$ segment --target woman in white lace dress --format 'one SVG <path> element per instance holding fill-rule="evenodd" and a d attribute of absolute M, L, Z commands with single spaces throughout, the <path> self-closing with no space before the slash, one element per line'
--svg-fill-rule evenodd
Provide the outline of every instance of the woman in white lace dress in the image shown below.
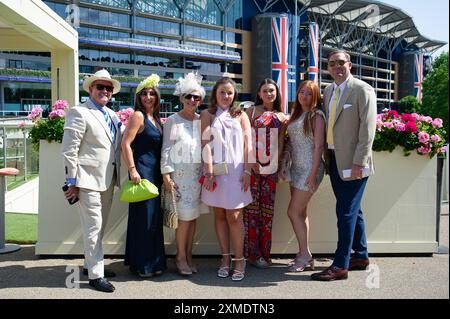
<path fill-rule="evenodd" d="M 298 242 L 299 247 L 299 251 L 294 260 L 290 263 L 288 271 L 295 272 L 300 272 L 308 268 L 314 269 L 314 262 L 309 247 L 309 224 L 307 212 L 307 206 L 311 198 L 321 182 L 324 175 L 324 163 L 322 157 L 325 140 L 325 114 L 319 109 L 320 103 L 320 93 L 318 85 L 311 81 L 303 81 L 297 92 L 295 105 L 287 127 L 288 137 L 284 159 L 282 163 L 281 174 L 283 179 L 287 172 L 287 168 L 286 164 L 290 154 L 292 165 L 290 169 L 291 181 L 291 198 L 288 209 L 288 214 Z"/>
<path fill-rule="evenodd" d="M 196 224 L 196 220 L 200 215 L 209 211 L 208 207 L 200 201 L 201 186 L 198 181 L 201 174 L 201 158 L 200 123 L 199 116 L 196 111 L 205 95 L 205 89 L 200 85 L 201 77 L 193 73 L 189 73 L 183 78 L 179 78 L 174 95 L 178 95 L 183 106 L 182 110 L 170 116 L 164 125 L 162 154 L 161 155 L 161 170 L 166 194 L 170 193 L 173 186 L 176 190 L 178 215 L 179 222 L 176 231 L 176 245 L 177 249 L 176 264 L 178 271 L 181 275 L 189 275 L 198 272 L 192 261 L 192 250 Z"/>

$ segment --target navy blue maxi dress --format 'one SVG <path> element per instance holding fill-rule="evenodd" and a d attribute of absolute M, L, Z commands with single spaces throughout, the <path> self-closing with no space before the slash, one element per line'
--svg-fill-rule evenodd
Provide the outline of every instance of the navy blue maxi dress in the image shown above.
<path fill-rule="evenodd" d="M 130 271 L 146 275 L 166 270 L 166 263 L 164 245 L 163 228 L 160 196 L 153 199 L 129 204 L 129 210 L 125 257 L 124 264 L 130 266 Z M 131 145 L 133 152 L 134 161 L 137 171 L 143 179 L 147 179 L 152 183 L 157 186 L 161 193 L 162 177 L 160 170 L 160 163 L 162 143 L 162 135 L 158 129 L 144 116 L 144 129 L 142 133 L 137 134 Z"/>

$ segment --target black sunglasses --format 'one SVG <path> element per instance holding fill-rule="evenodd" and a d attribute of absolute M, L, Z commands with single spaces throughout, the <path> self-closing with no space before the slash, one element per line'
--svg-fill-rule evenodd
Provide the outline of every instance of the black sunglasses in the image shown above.
<path fill-rule="evenodd" d="M 337 63 L 339 66 L 343 66 L 346 63 L 350 61 L 342 60 L 338 59 L 340 60 L 332 60 L 328 61 L 328 66 L 332 67 L 336 66 Z"/>
<path fill-rule="evenodd" d="M 100 84 L 96 84 L 95 86 L 97 90 L 102 91 L 105 89 L 109 92 L 113 92 L 114 88 L 115 87 L 111 86 Z"/>
<path fill-rule="evenodd" d="M 188 100 L 191 100 L 193 98 L 196 102 L 201 100 L 201 96 L 197 95 L 189 94 L 185 95 L 184 94 L 184 98 Z"/>
<path fill-rule="evenodd" d="M 145 91 L 141 91 L 140 95 L 143 96 L 148 96 L 146 95 L 155 96 L 158 94 L 156 92 L 152 90 L 147 91 L 143 90 Z"/>

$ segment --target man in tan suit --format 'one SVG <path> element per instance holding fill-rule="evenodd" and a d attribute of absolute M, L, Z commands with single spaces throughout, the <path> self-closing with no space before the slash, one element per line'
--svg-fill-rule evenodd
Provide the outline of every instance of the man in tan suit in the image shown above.
<path fill-rule="evenodd" d="M 114 186 L 119 186 L 120 168 L 120 141 L 121 137 L 119 117 L 106 105 L 113 95 L 120 91 L 120 83 L 112 79 L 106 70 L 100 70 L 84 81 L 83 88 L 89 93 L 90 97 L 84 104 L 70 108 L 66 118 L 62 146 L 62 152 L 64 159 L 66 183 L 69 187 L 64 196 L 70 201 L 79 198 L 79 210 L 83 235 L 85 260 L 83 273 L 89 275 L 89 285 L 97 290 L 105 292 L 113 292 L 115 288 L 104 277 L 114 277 L 115 273 L 104 269 L 102 242 L 102 235 L 112 203 Z"/>
<path fill-rule="evenodd" d="M 316 273 L 311 276 L 313 280 L 328 281 L 348 278 L 348 270 L 364 270 L 369 264 L 364 218 L 360 206 L 368 176 L 374 173 L 371 151 L 376 129 L 376 96 L 373 88 L 366 83 L 353 77 L 350 72 L 352 65 L 349 54 L 341 49 L 330 53 L 328 57 L 328 70 L 335 81 L 325 89 L 324 96 L 325 109 L 327 116 L 327 126 L 328 166 L 331 183 L 336 199 L 336 213 L 338 221 L 338 242 L 334 260 L 331 266 L 320 273 Z M 352 249 L 355 255 L 350 259 Z"/>

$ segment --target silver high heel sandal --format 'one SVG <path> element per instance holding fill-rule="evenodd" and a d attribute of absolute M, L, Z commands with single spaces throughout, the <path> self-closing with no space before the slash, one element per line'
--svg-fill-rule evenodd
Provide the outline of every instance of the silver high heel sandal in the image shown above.
<path fill-rule="evenodd" d="M 300 258 L 296 258 L 294 263 L 288 267 L 288 272 L 302 272 L 308 268 L 311 270 L 314 270 L 315 266 L 314 265 L 314 259 L 312 258 L 309 260 L 304 260 Z"/>
<path fill-rule="evenodd" d="M 231 271 L 230 265 L 226 266 L 223 266 L 219 268 L 217 272 L 217 276 L 221 278 L 227 278 L 230 274 L 230 269 Z M 225 253 L 227 254 L 222 254 L 222 256 L 230 256 L 230 253 Z M 231 265 L 231 262 L 230 263 Z"/>
<path fill-rule="evenodd" d="M 240 258 L 233 258 L 232 261 L 239 261 L 243 260 L 244 262 L 244 270 L 242 271 L 240 271 L 236 269 L 233 270 L 233 275 L 232 273 L 231 279 L 234 281 L 240 281 L 244 279 L 245 275 L 245 273 L 246 261 L 244 257 Z"/>

